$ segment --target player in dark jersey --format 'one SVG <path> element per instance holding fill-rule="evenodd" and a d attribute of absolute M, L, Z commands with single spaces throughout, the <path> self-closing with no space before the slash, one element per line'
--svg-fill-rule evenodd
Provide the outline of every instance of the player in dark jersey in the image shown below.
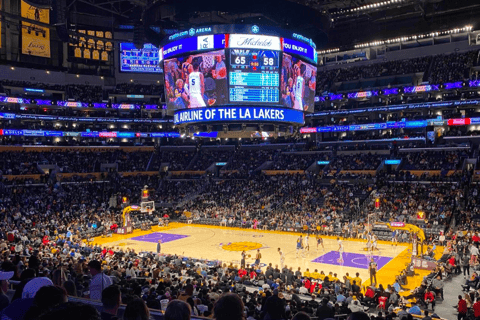
<path fill-rule="evenodd" d="M 192 65 L 192 61 L 193 57 L 191 56 L 190 55 L 182 65 L 182 78 L 185 82 L 186 81 L 190 72 L 189 73 L 189 69 Z"/>
<path fill-rule="evenodd" d="M 318 251 L 319 245 L 323 246 L 322 247 L 323 251 L 325 251 L 324 244 L 323 245 L 323 240 L 318 234 L 317 236 L 317 253 Z"/>
<path fill-rule="evenodd" d="M 295 97 L 294 95 L 293 80 L 294 79 L 290 78 L 288 79 L 288 83 L 285 88 L 284 92 L 282 92 L 282 99 L 283 97 L 285 107 L 290 108 L 292 108 Z"/>

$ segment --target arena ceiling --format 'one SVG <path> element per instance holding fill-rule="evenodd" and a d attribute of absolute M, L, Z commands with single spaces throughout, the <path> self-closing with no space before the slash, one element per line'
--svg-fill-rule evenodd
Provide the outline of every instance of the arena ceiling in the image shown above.
<path fill-rule="evenodd" d="M 475 25 L 480 13 L 480 2 L 476 0 L 308 0 L 242 0 L 236 1 L 214 0 L 157 0 L 64 0 L 69 11 L 80 14 L 110 17 L 115 24 L 142 23 L 146 25 L 146 34 L 149 40 L 155 43 L 166 35 L 165 30 L 182 30 L 195 26 L 218 24 L 247 23 L 264 24 L 294 30 L 314 39 L 319 49 L 337 47 L 343 48 L 352 44 L 393 37 L 461 27 L 468 24 L 473 25 L 474 29 L 480 27 Z M 150 32 L 151 26 L 158 27 L 161 31 L 160 35 Z"/>

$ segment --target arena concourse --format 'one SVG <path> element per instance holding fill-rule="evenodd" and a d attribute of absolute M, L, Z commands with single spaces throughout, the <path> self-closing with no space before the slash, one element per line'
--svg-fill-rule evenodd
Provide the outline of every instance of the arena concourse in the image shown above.
<path fill-rule="evenodd" d="M 480 46 L 479 5 L 473 0 L 458 5 L 450 1 L 278 1 L 255 11 L 205 0 L 204 8 L 189 0 L 182 5 L 168 1 L 0 1 L 0 316 L 2 320 L 149 320 L 301 320 L 480 319 L 480 186 L 479 148 L 480 138 Z M 238 108 L 240 117 L 210 120 L 196 118 L 223 108 Z M 265 108 L 283 119 L 247 118 Z M 295 12 L 304 19 L 285 19 L 285 12 Z M 302 54 L 288 51 L 290 44 L 300 45 Z M 244 48 L 239 44 L 244 36 L 253 37 Z M 259 45 L 277 48 L 257 51 Z"/>

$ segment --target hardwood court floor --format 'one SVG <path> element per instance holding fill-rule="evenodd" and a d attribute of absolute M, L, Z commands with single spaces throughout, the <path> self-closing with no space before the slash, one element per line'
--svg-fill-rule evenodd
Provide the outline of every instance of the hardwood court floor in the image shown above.
<path fill-rule="evenodd" d="M 344 250 L 343 262 L 338 260 L 338 244 L 335 237 L 323 237 L 325 250 L 320 247 L 317 252 L 315 237 L 309 237 L 310 250 L 305 252 L 304 256 L 296 254 L 296 240 L 300 234 L 293 233 L 199 225 L 190 225 L 179 223 L 172 223 L 167 227 L 155 227 L 150 231 L 135 230 L 131 235 L 115 235 L 106 238 L 98 237 L 93 241 L 103 246 L 132 248 L 138 251 L 149 251 L 156 252 L 157 239 L 162 239 L 162 253 L 175 254 L 198 258 L 213 260 L 220 260 L 226 263 L 240 264 L 241 251 L 246 250 L 251 256 L 246 263 L 253 263 L 256 251 L 259 248 L 262 254 L 261 264 L 267 264 L 280 265 L 280 258 L 276 248 L 281 248 L 285 255 L 285 265 L 297 270 L 300 266 L 302 273 L 309 267 L 311 273 L 316 269 L 320 271 L 337 273 L 337 277 L 341 279 L 347 272 L 354 277 L 355 273 L 359 272 L 364 284 L 369 284 L 369 279 L 368 267 L 369 257 L 364 249 L 367 241 L 354 239 L 343 240 Z M 379 241 L 379 251 L 374 252 L 374 257 L 380 269 L 377 275 L 378 283 L 387 284 L 392 284 L 399 273 L 410 261 L 411 257 L 407 244 L 392 246 L 390 242 Z M 420 284 L 421 280 L 428 272 L 417 270 L 418 276 L 409 279 L 409 283 L 407 287 L 411 289 Z"/>

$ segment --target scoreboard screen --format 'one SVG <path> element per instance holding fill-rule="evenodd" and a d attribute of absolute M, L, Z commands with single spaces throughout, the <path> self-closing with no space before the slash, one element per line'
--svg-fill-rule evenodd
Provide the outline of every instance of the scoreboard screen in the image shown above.
<path fill-rule="evenodd" d="M 279 52 L 270 50 L 246 49 L 230 49 L 229 89 L 229 99 L 231 103 L 241 102 L 244 103 L 263 103 L 274 104 L 279 102 Z"/>
<path fill-rule="evenodd" d="M 313 112 L 316 83 L 316 64 L 317 54 L 314 43 L 309 39 L 301 35 L 267 27 L 263 30 L 258 25 L 217 25 L 219 26 L 191 28 L 171 35 L 160 50 L 159 56 L 164 72 L 166 105 L 169 110 L 174 110 L 174 123 L 179 125 L 196 123 L 234 121 L 242 122 L 250 121 L 304 124 L 304 112 Z"/>
<path fill-rule="evenodd" d="M 144 44 L 144 47 L 141 49 L 137 49 L 133 43 L 120 43 L 120 72 L 145 73 L 159 73 L 163 72 L 160 63 L 159 54 L 159 50 L 154 45 L 150 44 Z"/>

